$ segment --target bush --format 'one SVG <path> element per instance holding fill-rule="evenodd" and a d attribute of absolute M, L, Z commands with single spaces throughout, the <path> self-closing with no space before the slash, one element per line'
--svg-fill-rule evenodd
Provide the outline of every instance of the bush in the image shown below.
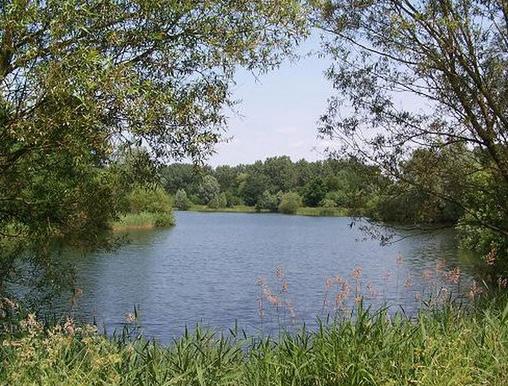
<path fill-rule="evenodd" d="M 175 197 L 175 207 L 176 207 L 181 210 L 187 210 L 191 207 L 192 203 L 191 202 L 187 196 L 187 194 L 184 189 L 180 189 L 176 192 Z"/>
<path fill-rule="evenodd" d="M 121 216 L 117 221 L 113 222 L 111 226 L 113 230 L 118 231 L 137 229 L 146 229 L 158 227 L 166 227 L 174 225 L 174 219 L 172 213 L 161 213 L 141 212 L 136 214 L 130 213 Z"/>
<path fill-rule="evenodd" d="M 203 200 L 197 195 L 195 194 L 191 194 L 188 196 L 191 203 L 191 204 L 200 205 L 204 205 L 204 204 Z"/>
<path fill-rule="evenodd" d="M 165 190 L 159 187 L 153 188 L 137 186 L 127 195 L 128 206 L 131 213 L 139 213 L 143 212 L 156 213 L 171 213 L 172 209 L 171 198 Z"/>
<path fill-rule="evenodd" d="M 336 208 L 337 206 L 336 202 L 330 199 L 326 198 L 320 202 L 320 207 L 325 208 Z"/>
<path fill-rule="evenodd" d="M 233 194 L 232 192 L 228 191 L 224 194 L 226 195 L 227 207 L 231 208 L 232 207 L 236 206 L 243 205 L 243 202 L 241 198 Z"/>
<path fill-rule="evenodd" d="M 227 199 L 225 193 L 220 193 L 220 194 L 213 198 L 212 199 L 208 204 L 208 207 L 214 209 L 225 208 L 227 205 Z"/>
<path fill-rule="evenodd" d="M 264 191 L 262 195 L 258 200 L 256 204 L 256 210 L 260 211 L 260 210 L 264 209 L 268 210 L 272 212 L 276 212 L 278 210 L 278 206 L 280 202 L 279 199 L 278 195 L 272 194 L 268 191 Z"/>
<path fill-rule="evenodd" d="M 295 214 L 302 205 L 302 200 L 301 196 L 297 193 L 293 192 L 289 192 L 282 195 L 281 201 L 278 207 L 278 212 L 286 214 Z"/>
<path fill-rule="evenodd" d="M 343 191 L 330 191 L 332 192 L 328 192 L 325 196 L 325 199 L 330 200 L 335 202 L 336 206 L 348 206 L 351 202 L 350 203 L 351 200 L 349 199 L 347 194 Z"/>

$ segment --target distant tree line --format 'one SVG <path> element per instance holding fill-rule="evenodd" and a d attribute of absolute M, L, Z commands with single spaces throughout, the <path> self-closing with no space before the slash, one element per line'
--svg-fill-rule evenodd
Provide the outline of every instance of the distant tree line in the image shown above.
<path fill-rule="evenodd" d="M 234 166 L 225 165 L 214 168 L 207 166 L 199 168 L 191 164 L 177 163 L 163 167 L 161 171 L 161 183 L 169 193 L 175 196 L 175 207 L 186 210 L 192 205 L 206 205 L 212 208 L 229 207 L 240 205 L 252 206 L 259 210 L 277 212 L 294 213 L 299 206 L 330 208 L 346 208 L 351 215 L 364 215 L 383 221 L 403 223 L 456 223 L 463 213 L 458 206 L 422 192 L 412 186 L 407 186 L 401 181 L 397 181 L 383 174 L 378 167 L 365 164 L 353 158 L 345 159 L 332 159 L 310 162 L 304 159 L 294 162 L 287 156 L 277 156 L 253 163 Z M 445 154 L 436 154 L 420 150 L 403 166 L 407 175 L 418 175 L 422 178 L 434 178 L 436 184 L 442 185 L 442 189 L 460 188 L 451 176 L 453 171 Z M 450 178 L 440 180 L 434 175 L 443 169 L 450 170 Z"/>
<path fill-rule="evenodd" d="M 209 167 L 198 168 L 190 164 L 174 164 L 164 167 L 161 172 L 162 183 L 168 192 L 175 195 L 175 206 L 185 210 L 192 204 L 207 205 L 212 208 L 246 205 L 255 207 L 259 210 L 278 211 L 281 203 L 294 202 L 293 207 L 305 206 L 312 207 L 343 207 L 353 209 L 365 208 L 377 185 L 376 178 L 380 178 L 377 169 L 363 165 L 352 160 L 330 160 L 311 162 L 301 159 L 295 163 L 287 156 L 278 156 L 246 165 Z M 287 213 L 295 212 L 286 208 Z"/>

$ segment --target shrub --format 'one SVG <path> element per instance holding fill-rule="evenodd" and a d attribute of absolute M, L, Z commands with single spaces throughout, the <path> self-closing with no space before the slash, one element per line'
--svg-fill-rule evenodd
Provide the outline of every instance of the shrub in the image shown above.
<path fill-rule="evenodd" d="M 242 199 L 231 192 L 229 191 L 228 191 L 224 194 L 226 195 L 227 207 L 232 207 L 240 205 L 243 205 L 243 203 Z"/>
<path fill-rule="evenodd" d="M 336 202 L 330 199 L 326 198 L 320 202 L 320 207 L 325 208 L 336 208 L 337 206 Z"/>
<path fill-rule="evenodd" d="M 165 190 L 159 187 L 153 188 L 137 186 L 127 195 L 128 206 L 131 213 L 139 213 L 143 212 L 156 213 L 171 213 L 172 209 L 171 198 Z"/>
<path fill-rule="evenodd" d="M 209 201 L 208 206 L 208 207 L 213 209 L 224 208 L 227 206 L 227 199 L 225 193 L 221 193 L 219 194 L 211 200 Z"/>
<path fill-rule="evenodd" d="M 349 199 L 347 194 L 343 191 L 330 191 L 332 192 L 328 192 L 325 196 L 325 199 L 330 200 L 335 202 L 336 206 L 347 206 L 349 205 L 351 200 Z"/>
<path fill-rule="evenodd" d="M 191 206 L 192 204 L 186 193 L 184 189 L 180 189 L 176 192 L 175 197 L 175 207 L 179 208 L 181 210 L 188 210 Z"/>
<path fill-rule="evenodd" d="M 266 209 L 272 212 L 276 212 L 278 210 L 278 206 L 280 202 L 279 199 L 278 195 L 272 194 L 268 191 L 264 191 L 262 195 L 258 200 L 256 204 L 256 210 L 261 211 L 259 210 Z"/>
<path fill-rule="evenodd" d="M 286 214 L 295 214 L 302 205 L 302 200 L 301 196 L 297 193 L 293 192 L 289 192 L 282 195 L 281 201 L 278 207 L 278 212 Z"/>
<path fill-rule="evenodd" d="M 145 229 L 157 227 L 166 227 L 174 225 L 174 219 L 172 213 L 159 213 L 141 212 L 136 214 L 130 213 L 122 215 L 119 219 L 112 224 L 112 230 L 119 231 L 135 229 Z"/>

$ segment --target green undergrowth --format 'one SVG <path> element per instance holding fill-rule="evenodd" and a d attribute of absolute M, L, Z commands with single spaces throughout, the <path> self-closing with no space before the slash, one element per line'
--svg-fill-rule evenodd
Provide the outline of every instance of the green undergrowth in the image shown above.
<path fill-rule="evenodd" d="M 95 332 L 91 326 L 77 327 L 70 321 L 55 327 L 44 327 L 29 316 L 10 333 L 4 332 L 0 348 L 1 361 L 0 384 L 32 385 L 200 385 L 476 385 L 508 385 L 508 310 L 505 299 L 472 311 L 450 305 L 438 310 L 421 312 L 417 318 L 409 319 L 401 315 L 389 317 L 385 311 L 371 312 L 360 308 L 353 317 L 326 324 L 314 331 L 303 330 L 295 334 L 282 334 L 276 338 L 249 338 L 234 329 L 225 335 L 199 329 L 186 333 L 167 346 L 140 338 L 129 337 L 128 328 L 121 337 L 108 338 Z"/>

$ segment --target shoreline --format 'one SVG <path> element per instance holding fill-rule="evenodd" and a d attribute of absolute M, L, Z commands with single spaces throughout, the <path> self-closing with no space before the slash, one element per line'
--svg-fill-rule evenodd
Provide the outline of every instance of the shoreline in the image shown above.
<path fill-rule="evenodd" d="M 210 208 L 205 205 L 194 205 L 186 210 L 181 210 L 175 207 L 175 210 L 182 211 L 212 213 L 252 213 L 250 214 L 276 213 L 283 214 L 278 212 L 272 212 L 266 209 L 258 210 L 255 207 L 242 205 L 223 208 Z M 334 208 L 312 207 L 300 207 L 295 214 L 291 215 L 314 217 L 349 217 L 348 209 L 344 208 Z"/>

